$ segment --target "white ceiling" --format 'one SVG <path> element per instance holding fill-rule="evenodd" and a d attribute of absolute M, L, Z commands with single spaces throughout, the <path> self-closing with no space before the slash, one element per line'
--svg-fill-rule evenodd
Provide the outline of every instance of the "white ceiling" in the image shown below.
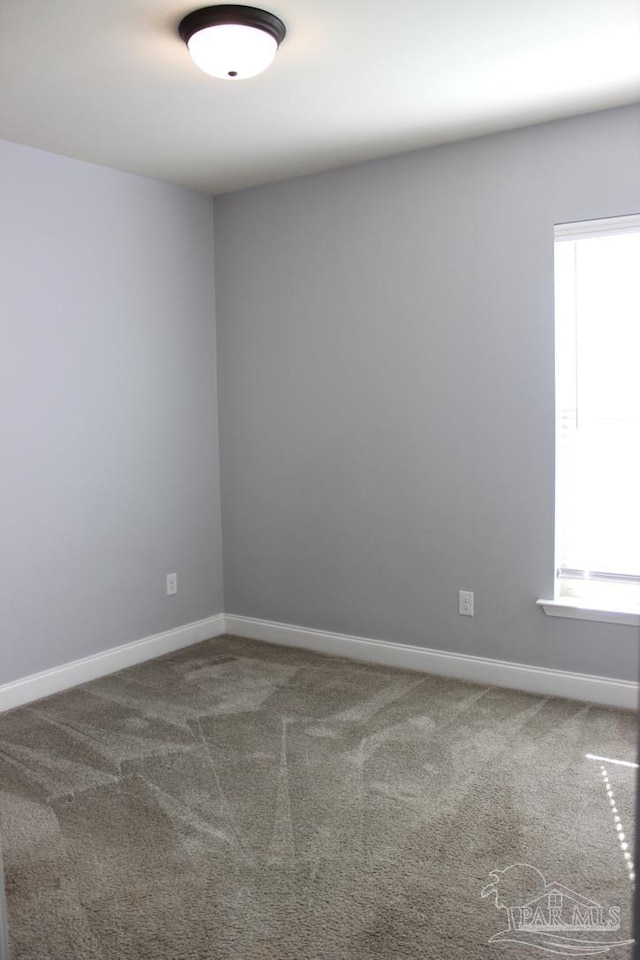
<path fill-rule="evenodd" d="M 183 15 L 208 2 L 183 0 L 3 0 L 0 15 L 0 137 L 147 176 L 218 193 L 432 144 L 640 100 L 640 3 L 636 0 L 386 0 L 268 0 L 265 6 L 284 20 L 289 32 L 270 70 L 256 78 L 234 82 L 214 80 L 197 70 L 175 28 Z"/>

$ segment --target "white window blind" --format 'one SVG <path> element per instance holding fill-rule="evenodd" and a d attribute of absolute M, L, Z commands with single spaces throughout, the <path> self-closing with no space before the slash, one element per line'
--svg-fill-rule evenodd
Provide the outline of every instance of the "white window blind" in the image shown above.
<path fill-rule="evenodd" d="M 556 449 L 556 596 L 618 602 L 625 606 L 640 604 L 640 215 L 556 226 L 555 237 L 556 383 L 557 440 Z"/>

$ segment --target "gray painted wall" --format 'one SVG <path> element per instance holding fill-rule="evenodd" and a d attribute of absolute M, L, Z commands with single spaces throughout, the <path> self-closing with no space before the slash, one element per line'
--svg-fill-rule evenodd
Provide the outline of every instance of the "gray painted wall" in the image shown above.
<path fill-rule="evenodd" d="M 0 144 L 0 287 L 2 346 L 0 353 L 0 437 L 2 457 L 0 476 L 0 683 L 220 612 L 222 604 L 216 399 L 213 258 L 213 200 L 195 193 L 5 142 Z M 164 594 L 164 574 L 178 571 L 179 594 L 169 599 Z"/>
<path fill-rule="evenodd" d="M 638 635 L 636 628 L 546 618 L 534 600 L 552 595 L 554 486 L 553 223 L 640 212 L 640 111 L 630 107 L 433 149 L 226 196 L 216 200 L 216 264 L 226 612 L 360 635 L 612 677 L 636 679 Z M 476 591 L 476 617 L 457 615 L 457 589 Z"/>

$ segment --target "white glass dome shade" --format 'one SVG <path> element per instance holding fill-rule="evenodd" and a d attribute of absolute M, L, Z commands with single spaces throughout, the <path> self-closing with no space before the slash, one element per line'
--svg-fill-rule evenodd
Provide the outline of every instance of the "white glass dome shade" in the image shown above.
<path fill-rule="evenodd" d="M 284 24 L 274 15 L 257 8 L 234 5 L 219 5 L 195 11 L 183 19 L 179 27 L 180 34 L 187 45 L 192 58 L 198 67 L 209 75 L 226 80 L 244 79 L 261 73 L 272 63 L 279 45 L 286 32 Z"/>

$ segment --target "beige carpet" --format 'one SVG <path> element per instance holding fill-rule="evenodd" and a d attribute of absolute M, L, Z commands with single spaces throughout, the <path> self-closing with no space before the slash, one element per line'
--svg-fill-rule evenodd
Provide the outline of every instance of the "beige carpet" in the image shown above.
<path fill-rule="evenodd" d="M 508 927 L 507 906 L 517 909 L 551 890 L 570 904 L 621 908 L 620 930 L 562 933 L 562 955 L 592 955 L 594 943 L 629 938 L 631 884 L 622 844 L 631 841 L 634 769 L 586 758 L 586 753 L 629 762 L 635 758 L 635 718 L 633 714 L 335 659 L 225 636 L 0 716 L 0 835 L 4 852 L 13 960 L 465 960 L 546 956 L 556 933 L 518 932 L 517 940 L 487 941 Z M 608 958 L 630 957 L 629 946 L 612 946 Z"/>

